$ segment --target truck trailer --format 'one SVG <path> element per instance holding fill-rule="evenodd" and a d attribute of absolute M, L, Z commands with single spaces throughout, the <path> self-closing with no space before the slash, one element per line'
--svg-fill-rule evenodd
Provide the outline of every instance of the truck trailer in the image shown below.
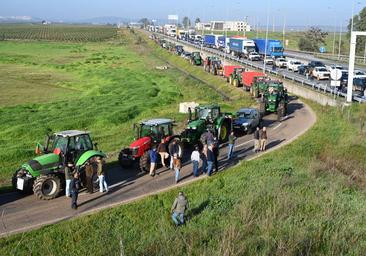
<path fill-rule="evenodd" d="M 203 43 L 205 47 L 218 48 L 219 48 L 218 38 L 222 36 L 220 35 L 206 34 L 208 35 L 204 35 L 204 41 Z"/>
<path fill-rule="evenodd" d="M 233 56 L 244 57 L 244 58 L 248 57 L 249 53 L 254 52 L 256 51 L 256 47 L 254 41 L 249 39 L 237 38 L 231 38 L 229 42 L 229 50 L 230 52 Z"/>
<path fill-rule="evenodd" d="M 280 40 L 278 40 L 268 39 L 266 44 L 266 39 L 254 39 L 255 44 L 257 49 L 257 51 L 260 55 L 264 56 L 264 55 L 273 57 L 275 58 L 282 57 L 284 56 L 283 51 L 284 53 L 284 48 Z"/>

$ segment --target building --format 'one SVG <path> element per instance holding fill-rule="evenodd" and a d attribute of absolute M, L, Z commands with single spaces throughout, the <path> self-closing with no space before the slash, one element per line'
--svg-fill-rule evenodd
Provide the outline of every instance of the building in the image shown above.
<path fill-rule="evenodd" d="M 208 23 L 197 23 L 196 26 L 196 30 L 202 30 L 204 26 L 204 30 L 217 31 L 225 31 L 223 30 L 232 31 L 251 31 L 251 27 L 249 23 L 245 21 L 212 21 Z"/>

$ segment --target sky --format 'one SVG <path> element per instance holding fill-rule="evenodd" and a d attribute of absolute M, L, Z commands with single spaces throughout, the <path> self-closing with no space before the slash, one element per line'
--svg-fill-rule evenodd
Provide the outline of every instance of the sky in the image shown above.
<path fill-rule="evenodd" d="M 244 20 L 246 16 L 250 23 L 258 23 L 263 27 L 267 22 L 267 12 L 269 9 L 269 22 L 271 25 L 280 26 L 286 21 L 286 25 L 300 26 L 319 25 L 340 26 L 341 23 L 345 26 L 352 14 L 352 2 L 355 2 L 355 13 L 359 12 L 362 8 L 366 6 L 366 0 L 305 0 L 219 0 L 131 0 L 39 0 L 0 0 L 0 16 L 30 16 L 45 19 L 52 20 L 75 21 L 97 17 L 112 16 L 134 19 L 145 17 L 152 19 L 166 19 L 169 14 L 177 14 L 181 20 L 185 16 L 190 17 L 193 21 L 197 16 L 202 20 Z"/>

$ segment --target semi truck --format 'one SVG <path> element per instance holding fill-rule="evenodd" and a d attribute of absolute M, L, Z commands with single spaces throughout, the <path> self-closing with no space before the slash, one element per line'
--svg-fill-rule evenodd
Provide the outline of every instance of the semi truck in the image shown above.
<path fill-rule="evenodd" d="M 284 56 L 283 51 L 284 53 L 284 48 L 280 40 L 278 40 L 268 39 L 266 43 L 266 39 L 262 39 L 260 38 L 258 39 L 254 39 L 255 44 L 257 49 L 257 51 L 260 55 L 264 56 L 264 55 L 273 57 L 275 58 L 282 57 Z"/>
<path fill-rule="evenodd" d="M 231 53 L 229 51 L 229 46 L 230 38 L 225 36 L 220 36 L 218 39 L 218 48 L 223 51 L 227 53 Z"/>
<path fill-rule="evenodd" d="M 208 35 L 204 35 L 204 41 L 203 43 L 205 47 L 218 48 L 219 48 L 218 39 L 218 38 L 222 36 L 221 35 L 217 35 L 209 34 Z"/>
<path fill-rule="evenodd" d="M 249 53 L 257 51 L 256 50 L 256 46 L 253 40 L 240 38 L 231 38 L 229 42 L 229 50 L 232 55 L 235 56 L 247 58 L 249 54 Z"/>

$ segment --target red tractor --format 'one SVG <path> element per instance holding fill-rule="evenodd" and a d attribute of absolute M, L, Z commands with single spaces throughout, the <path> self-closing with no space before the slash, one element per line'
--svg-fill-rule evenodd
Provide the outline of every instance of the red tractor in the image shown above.
<path fill-rule="evenodd" d="M 139 169 L 143 171 L 148 172 L 150 168 L 150 161 L 149 150 L 154 147 L 157 147 L 163 138 L 168 150 L 170 145 L 175 139 L 179 148 L 179 157 L 182 157 L 183 149 L 179 135 L 173 135 L 173 120 L 169 119 L 150 119 L 152 120 L 143 121 L 138 125 L 134 124 L 134 129 L 138 138 L 135 141 L 131 143 L 129 148 L 125 148 L 120 151 L 119 156 L 119 162 L 122 167 L 131 166 L 136 160 L 139 164 Z M 158 161 L 159 164 L 162 161 Z"/>

